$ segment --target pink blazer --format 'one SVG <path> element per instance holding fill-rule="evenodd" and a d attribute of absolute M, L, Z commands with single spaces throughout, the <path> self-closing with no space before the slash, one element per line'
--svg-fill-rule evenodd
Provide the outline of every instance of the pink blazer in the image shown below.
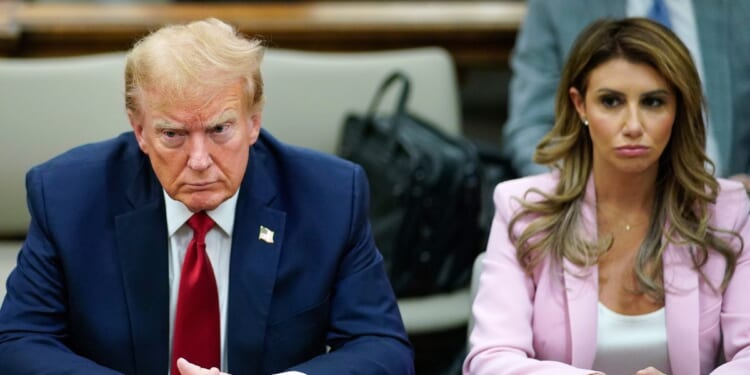
<path fill-rule="evenodd" d="M 513 214 L 520 206 L 511 197 L 522 197 L 529 188 L 536 187 L 544 191 L 552 191 L 558 182 L 555 174 L 545 174 L 504 182 L 497 186 L 494 195 L 496 211 L 480 278 L 478 293 L 472 307 L 475 324 L 470 336 L 470 351 L 464 363 L 463 373 L 472 375 L 529 374 L 591 374 L 596 351 L 598 287 L 597 266 L 583 269 L 565 261 L 564 267 L 548 259 L 540 264 L 530 276 L 526 275 L 516 260 L 516 252 L 507 235 L 507 226 Z M 687 248 L 670 245 L 664 253 L 664 276 L 667 289 L 665 304 L 669 356 L 672 372 L 677 375 L 730 374 L 750 374 L 750 254 L 745 250 L 740 256 L 734 276 L 724 294 L 716 292 L 693 270 Z M 720 180 L 721 191 L 715 205 L 709 208 L 713 226 L 733 229 L 746 239 L 750 239 L 750 201 L 744 188 L 736 182 Z M 589 179 L 582 214 L 588 236 L 596 236 L 596 203 L 593 179 Z M 713 285 L 720 285 L 724 270 L 723 257 L 712 253 L 703 270 Z M 722 344 L 727 362 L 714 370 L 716 359 Z M 515 228 L 518 234 L 524 225 L 522 223 Z"/>

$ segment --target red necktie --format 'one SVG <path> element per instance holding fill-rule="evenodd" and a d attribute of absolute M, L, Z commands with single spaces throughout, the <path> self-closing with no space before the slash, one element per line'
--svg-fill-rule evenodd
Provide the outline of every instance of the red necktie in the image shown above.
<path fill-rule="evenodd" d="M 176 365 L 177 358 L 182 357 L 193 363 L 205 368 L 220 367 L 220 328 L 218 294 L 216 282 L 209 258 L 206 253 L 205 237 L 207 233 L 215 223 L 203 211 L 193 215 L 187 223 L 193 230 L 193 237 L 188 246 L 182 266 L 174 327 L 173 345 L 171 367 L 171 375 L 180 375 Z"/>

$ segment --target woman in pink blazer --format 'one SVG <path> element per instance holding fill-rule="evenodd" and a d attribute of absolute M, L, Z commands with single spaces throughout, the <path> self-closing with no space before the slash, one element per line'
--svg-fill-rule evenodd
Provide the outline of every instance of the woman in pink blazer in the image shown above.
<path fill-rule="evenodd" d="M 600 20 L 583 31 L 576 41 L 565 66 L 558 91 L 555 126 L 536 148 L 535 161 L 553 167 L 551 173 L 505 182 L 497 186 L 494 196 L 496 211 L 473 310 L 475 324 L 470 337 L 470 351 L 464 363 L 463 374 L 484 375 L 519 374 L 695 375 L 704 374 L 750 374 L 750 256 L 744 249 L 744 239 L 750 235 L 748 194 L 740 183 L 713 178 L 713 166 L 705 153 L 705 130 L 701 83 L 688 51 L 671 31 L 646 19 Z"/>

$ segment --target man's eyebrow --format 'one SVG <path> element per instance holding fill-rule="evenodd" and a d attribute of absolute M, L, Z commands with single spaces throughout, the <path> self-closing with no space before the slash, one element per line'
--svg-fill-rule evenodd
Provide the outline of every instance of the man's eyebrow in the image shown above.
<path fill-rule="evenodd" d="M 171 129 L 181 129 L 185 127 L 182 125 L 165 120 L 161 119 L 157 120 L 155 120 L 154 124 L 154 128 L 158 130 Z"/>
<path fill-rule="evenodd" d="M 237 118 L 237 114 L 236 110 L 232 109 L 228 109 L 220 114 L 209 121 L 209 125 L 211 125 L 220 124 L 229 120 L 233 120 Z"/>

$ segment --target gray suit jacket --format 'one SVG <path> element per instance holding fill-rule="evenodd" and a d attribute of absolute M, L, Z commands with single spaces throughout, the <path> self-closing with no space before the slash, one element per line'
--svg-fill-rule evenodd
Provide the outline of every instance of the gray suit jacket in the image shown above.
<path fill-rule="evenodd" d="M 533 163 L 532 158 L 536 145 L 551 128 L 554 121 L 554 100 L 561 71 L 573 42 L 582 29 L 595 20 L 604 17 L 621 18 L 626 16 L 626 0 L 603 1 L 599 0 L 529 0 L 526 18 L 518 35 L 511 60 L 513 75 L 509 89 L 509 118 L 503 129 L 504 150 L 519 174 L 528 175 L 544 172 L 547 168 Z M 693 0 L 694 9 L 704 70 L 706 95 L 711 129 L 716 139 L 723 168 L 718 174 L 726 176 L 750 171 L 750 34 L 745 24 L 750 17 L 750 0 Z"/>

